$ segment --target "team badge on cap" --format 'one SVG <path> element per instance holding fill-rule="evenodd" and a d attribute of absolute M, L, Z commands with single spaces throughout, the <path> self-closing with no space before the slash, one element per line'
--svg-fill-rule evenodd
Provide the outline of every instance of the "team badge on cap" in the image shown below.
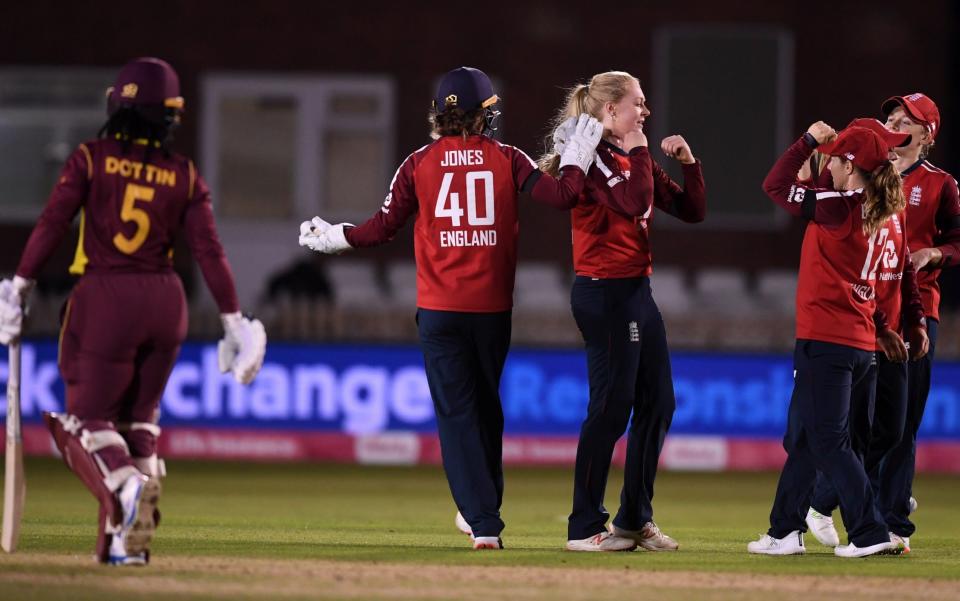
<path fill-rule="evenodd" d="M 940 116 L 938 107 L 931 98 L 921 93 L 914 93 L 904 96 L 895 96 L 888 99 L 882 104 L 882 111 L 886 116 L 901 106 L 911 118 L 927 127 L 932 137 L 935 138 L 940 128 Z"/>
<path fill-rule="evenodd" d="M 493 91 L 492 85 L 487 75 L 481 70 L 468 67 L 460 67 L 445 74 L 441 80 L 433 103 L 434 109 L 441 112 L 448 108 L 456 108 L 468 111 L 490 107 L 500 99 Z"/>
<path fill-rule="evenodd" d="M 891 146 L 889 142 L 872 130 L 864 127 L 853 126 L 843 129 L 834 141 L 819 146 L 817 150 L 826 155 L 843 157 L 852 162 L 858 167 L 868 172 L 872 172 L 878 168 L 889 162 L 888 153 Z"/>

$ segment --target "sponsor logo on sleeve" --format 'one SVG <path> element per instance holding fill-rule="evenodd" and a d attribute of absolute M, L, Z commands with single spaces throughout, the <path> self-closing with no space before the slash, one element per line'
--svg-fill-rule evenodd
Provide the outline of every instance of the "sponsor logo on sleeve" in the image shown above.
<path fill-rule="evenodd" d="M 806 188 L 794 185 L 793 184 L 788 192 L 787 198 L 787 202 L 802 203 L 805 197 L 807 190 Z"/>

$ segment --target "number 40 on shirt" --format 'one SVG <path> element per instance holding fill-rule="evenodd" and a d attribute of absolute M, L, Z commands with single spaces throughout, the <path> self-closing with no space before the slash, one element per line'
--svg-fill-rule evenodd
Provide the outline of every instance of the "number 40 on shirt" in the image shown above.
<path fill-rule="evenodd" d="M 471 226 L 487 226 L 495 224 L 494 184 L 492 171 L 471 171 L 464 174 L 465 180 L 466 210 L 467 224 Z M 464 215 L 464 210 L 460 207 L 460 193 L 450 191 L 456 174 L 452 172 L 446 172 L 443 177 L 435 208 L 435 218 L 450 218 L 453 227 L 461 227 L 461 220 Z M 484 207 L 482 215 L 478 214 L 478 187 L 482 187 Z"/>

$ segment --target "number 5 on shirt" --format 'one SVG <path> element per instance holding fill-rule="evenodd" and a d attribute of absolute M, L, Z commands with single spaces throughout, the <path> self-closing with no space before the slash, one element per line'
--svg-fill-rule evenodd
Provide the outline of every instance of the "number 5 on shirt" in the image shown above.
<path fill-rule="evenodd" d="M 494 188 L 493 175 L 492 171 L 472 171 L 465 174 L 465 186 L 468 224 L 472 226 L 488 226 L 495 224 Z M 435 217 L 450 217 L 453 227 L 460 227 L 464 212 L 460 205 L 460 194 L 456 192 L 450 192 L 455 173 L 449 172 L 444 174 L 437 200 L 435 211 Z M 477 194 L 478 182 L 483 182 L 484 198 L 484 216 L 478 216 L 477 207 Z"/>
<path fill-rule="evenodd" d="M 126 254 L 132 254 L 138 250 L 145 241 L 150 229 L 150 222 L 149 215 L 134 204 L 138 201 L 150 202 L 154 199 L 155 190 L 150 187 L 130 183 L 126 185 L 120 217 L 125 222 L 134 222 L 137 228 L 132 238 L 128 238 L 119 232 L 113 238 L 114 245 L 122 252 Z"/>

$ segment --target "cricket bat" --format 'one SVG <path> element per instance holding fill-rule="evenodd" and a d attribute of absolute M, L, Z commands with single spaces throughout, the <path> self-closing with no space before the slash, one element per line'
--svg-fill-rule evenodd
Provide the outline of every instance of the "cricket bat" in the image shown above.
<path fill-rule="evenodd" d="M 11 553 L 16 550 L 24 505 L 26 489 L 24 472 L 20 409 L 20 370 L 21 349 L 19 340 L 11 343 L 8 347 L 9 356 L 7 390 L 6 443 L 4 482 L 4 498 L 2 532 L 0 543 L 4 551 Z"/>

